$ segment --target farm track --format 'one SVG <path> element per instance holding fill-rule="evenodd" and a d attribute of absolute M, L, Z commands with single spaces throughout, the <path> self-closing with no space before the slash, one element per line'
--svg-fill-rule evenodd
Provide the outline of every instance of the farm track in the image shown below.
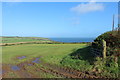
<path fill-rule="evenodd" d="M 72 74 L 67 73 L 66 71 L 62 71 L 62 70 L 54 69 L 49 66 L 45 65 L 42 64 L 43 66 L 42 67 L 38 67 L 37 66 L 33 64 L 33 66 L 36 66 L 35 71 L 39 71 L 40 73 L 42 71 L 46 73 L 49 73 L 55 76 L 57 76 L 57 77 L 64 77 L 64 78 L 79 78 L 76 76 Z M 25 67 L 23 67 L 25 69 Z M 43 67 L 44 66 L 44 67 Z M 47 67 L 46 66 L 47 66 Z"/>
<path fill-rule="evenodd" d="M 20 69 L 19 71 L 14 71 L 10 68 L 12 66 L 8 64 L 5 64 L 2 66 L 2 68 L 5 72 L 2 74 L 2 77 L 8 77 L 9 78 L 10 76 L 7 74 L 10 72 L 14 73 L 15 75 L 18 75 L 19 77 L 24 78 L 24 77 L 28 78 L 28 77 L 30 77 L 30 74 L 29 74 L 22 69 Z M 8 76 L 9 76 L 9 77 Z"/>
<path fill-rule="evenodd" d="M 47 74 L 48 74 L 48 73 L 53 75 L 53 76 L 65 78 L 101 78 L 94 75 L 88 74 L 90 73 L 81 72 L 77 70 L 72 69 L 67 67 L 60 67 L 60 66 L 47 63 L 41 61 L 39 64 L 40 65 L 42 66 L 37 66 L 39 65 L 36 63 L 32 63 L 29 61 L 30 62 L 26 61 L 28 62 L 23 62 L 17 65 L 17 66 L 21 68 L 19 71 L 13 71 L 13 72 L 19 76 L 19 77 L 24 78 L 41 78 L 41 76 L 37 74 L 33 73 L 35 72 L 42 73 L 43 72 Z M 28 66 L 28 64 L 31 64 L 32 67 L 34 67 L 33 70 L 33 72 L 29 70 L 28 70 L 26 66 Z M 8 69 L 6 70 L 10 72 L 11 71 L 12 71 L 10 68 L 11 67 L 7 67 L 6 68 L 7 64 L 6 66 L 4 65 L 5 66 L 4 69 Z M 3 74 L 3 78 L 4 76 L 6 74 Z"/>
<path fill-rule="evenodd" d="M 23 75 L 27 75 L 26 74 L 30 76 L 27 77 L 23 76 L 23 78 L 41 78 L 41 76 L 39 75 L 35 75 L 35 73 L 30 70 L 26 70 L 28 69 L 24 66 L 25 64 L 25 62 L 23 66 L 23 63 L 21 66 L 20 64 L 17 66 L 21 67 L 24 72 L 26 71 L 27 73 Z M 37 72 L 38 72 L 38 70 L 37 71 L 36 67 L 34 67 L 34 71 Z M 43 72 L 41 71 L 39 71 L 39 72 Z M 32 66 L 33 66 L 33 65 L 32 64 Z M 22 75 L 22 72 L 21 73 Z"/>
<path fill-rule="evenodd" d="M 40 64 L 43 66 L 39 67 L 41 66 L 37 66 L 36 65 L 36 63 L 34 64 L 32 64 L 32 66 L 36 66 L 37 67 L 35 69 L 37 71 L 42 71 L 46 73 L 49 73 L 53 75 L 58 77 L 69 78 L 101 78 L 94 75 L 92 75 L 88 73 L 78 71 L 70 68 L 66 68 L 60 67 L 59 66 L 47 63 L 41 62 Z M 27 62 L 19 64 L 19 66 L 22 66 L 20 67 L 25 68 L 25 67 L 21 65 L 28 64 L 28 62 L 26 63 Z M 30 64 L 30 63 L 29 62 L 29 64 Z"/>
<path fill-rule="evenodd" d="M 83 72 L 78 71 L 70 68 L 63 68 L 63 67 L 59 67 L 60 66 L 52 65 L 47 63 L 47 64 L 42 64 L 43 66 L 45 66 L 45 67 L 40 67 L 40 68 L 38 67 L 39 69 L 42 69 L 44 71 L 58 76 L 65 77 L 65 78 L 100 78 L 100 77 L 97 77 L 93 75 L 87 74 Z M 47 66 L 47 67 L 46 66 Z M 45 68 L 46 67 L 46 68 Z"/>

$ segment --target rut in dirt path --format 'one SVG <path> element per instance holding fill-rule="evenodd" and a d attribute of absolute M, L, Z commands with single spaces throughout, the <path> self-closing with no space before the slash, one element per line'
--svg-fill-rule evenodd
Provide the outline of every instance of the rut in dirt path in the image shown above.
<path fill-rule="evenodd" d="M 44 71 L 45 72 L 51 73 L 51 74 L 63 77 L 68 78 L 101 78 L 94 75 L 92 75 L 88 73 L 82 72 L 69 68 L 65 68 L 57 66 L 58 65 L 54 65 L 47 63 L 43 63 L 43 65 L 42 63 L 43 67 L 37 67 L 40 69 Z"/>
<path fill-rule="evenodd" d="M 42 77 L 38 74 L 35 74 L 35 72 L 41 73 L 43 72 L 47 74 L 49 73 L 50 74 L 57 77 L 68 78 L 102 78 L 94 75 L 88 74 L 90 73 L 81 72 L 77 70 L 66 67 L 61 67 L 57 65 L 49 64 L 51 63 L 46 63 L 40 60 L 38 59 L 40 58 L 35 58 L 33 59 L 28 62 L 29 61 L 23 62 L 22 63 L 12 66 L 14 65 L 9 66 L 11 67 L 9 71 L 11 71 L 15 72 L 15 75 L 16 73 L 19 77 L 24 78 L 40 78 Z M 27 67 L 27 66 L 31 66 L 33 69 L 33 73 L 31 69 L 31 72 Z"/>
<path fill-rule="evenodd" d="M 101 78 L 99 77 L 94 75 L 88 74 L 90 73 L 81 72 L 77 70 L 72 69 L 67 67 L 68 68 L 58 66 L 56 65 L 51 64 L 47 63 L 42 62 L 44 61 L 39 61 L 39 58 L 35 58 L 35 59 L 29 62 L 25 62 L 18 65 L 20 66 L 24 68 L 25 68 L 24 65 L 26 65 L 36 66 L 35 70 L 38 71 L 42 71 L 46 73 L 49 73 L 53 75 L 58 77 L 71 78 Z M 36 64 L 43 65 L 41 67 L 36 65 Z"/>

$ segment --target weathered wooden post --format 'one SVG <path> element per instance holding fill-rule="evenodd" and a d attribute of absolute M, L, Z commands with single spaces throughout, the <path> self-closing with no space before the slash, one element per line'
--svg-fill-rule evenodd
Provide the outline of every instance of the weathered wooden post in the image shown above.
<path fill-rule="evenodd" d="M 106 41 L 104 40 L 102 40 L 103 50 L 102 55 L 103 53 L 103 58 L 106 58 Z"/>

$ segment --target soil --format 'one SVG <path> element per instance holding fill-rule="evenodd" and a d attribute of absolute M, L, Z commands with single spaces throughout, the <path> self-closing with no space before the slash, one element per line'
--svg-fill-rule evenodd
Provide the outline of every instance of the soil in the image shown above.
<path fill-rule="evenodd" d="M 39 73 L 43 73 L 43 72 L 47 74 L 52 74 L 53 76 L 57 76 L 54 78 L 58 77 L 67 78 L 102 78 L 99 76 L 97 76 L 88 72 L 81 72 L 77 70 L 71 68 L 65 67 L 61 67 L 57 65 L 48 63 L 46 63 L 40 60 L 40 62 L 35 63 L 31 62 L 37 59 L 35 58 L 33 59 L 28 62 L 29 61 L 23 62 L 21 63 L 16 65 L 8 64 L 2 64 L 2 72 L 3 70 L 2 77 L 5 78 L 16 78 L 16 77 L 11 76 L 7 73 L 12 72 L 13 72 L 13 74 L 17 75 L 17 78 L 45 78 L 46 77 L 43 77 L 39 74 L 35 74 L 35 72 Z M 16 70 L 14 70 L 12 69 L 11 66 L 16 66 L 20 68 Z M 31 70 L 28 70 L 27 66 L 35 67 Z M 42 66 L 38 66 L 38 64 L 40 65 Z"/>

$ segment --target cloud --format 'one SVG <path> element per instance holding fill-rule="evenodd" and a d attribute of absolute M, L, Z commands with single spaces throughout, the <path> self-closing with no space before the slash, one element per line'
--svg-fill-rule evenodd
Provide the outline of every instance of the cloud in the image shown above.
<path fill-rule="evenodd" d="M 104 10 L 104 5 L 101 3 L 97 3 L 93 0 L 91 1 L 90 2 L 85 4 L 86 3 L 82 3 L 76 6 L 71 8 L 71 11 L 73 11 L 79 14 L 84 13 L 92 12 L 96 11 L 100 11 Z"/>

